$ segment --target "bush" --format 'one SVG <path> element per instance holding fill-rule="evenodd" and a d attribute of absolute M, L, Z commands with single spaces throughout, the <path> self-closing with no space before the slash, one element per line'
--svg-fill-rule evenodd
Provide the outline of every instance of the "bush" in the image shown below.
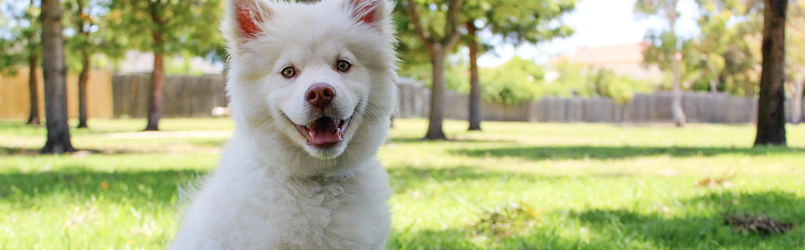
<path fill-rule="evenodd" d="M 629 102 L 633 98 L 635 93 L 646 93 L 655 90 L 655 86 L 648 81 L 640 80 L 624 75 L 620 75 L 613 71 L 608 69 L 600 69 L 596 71 L 590 69 L 586 71 L 583 65 L 570 63 L 566 61 L 559 61 L 553 65 L 554 70 L 560 75 L 554 82 L 547 84 L 547 94 L 552 96 L 569 97 L 573 96 L 586 97 L 593 97 L 597 96 L 610 98 L 619 103 L 623 104 Z"/>
<path fill-rule="evenodd" d="M 625 75 L 617 75 L 614 71 L 606 69 L 602 69 L 590 77 L 597 95 L 610 98 L 614 101 L 623 104 L 627 103 L 633 98 L 635 93 L 648 92 L 652 91 L 653 89 L 652 85 L 645 81 L 638 80 Z"/>

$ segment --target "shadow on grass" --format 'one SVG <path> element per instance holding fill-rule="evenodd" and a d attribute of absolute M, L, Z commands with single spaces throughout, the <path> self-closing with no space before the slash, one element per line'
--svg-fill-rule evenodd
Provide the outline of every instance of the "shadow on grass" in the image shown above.
<path fill-rule="evenodd" d="M 512 177 L 516 177 L 528 181 L 537 182 L 537 176 L 500 172 L 480 171 L 475 168 L 465 166 L 438 169 L 432 168 L 415 168 L 411 167 L 397 168 L 393 168 L 387 169 L 389 174 L 390 184 L 395 193 L 403 193 L 409 190 L 418 188 L 429 183 L 440 183 L 460 180 L 465 181 L 490 180 L 504 180 Z"/>
<path fill-rule="evenodd" d="M 473 143 L 512 143 L 516 141 L 510 140 L 488 140 L 466 139 L 453 139 L 432 141 L 424 140 L 423 138 L 415 137 L 417 138 L 403 137 L 390 137 L 386 139 L 386 144 L 398 144 L 421 143 L 427 143 L 450 142 Z"/>
<path fill-rule="evenodd" d="M 76 153 L 72 154 L 80 154 L 79 150 L 80 151 L 84 151 L 91 154 L 117 155 L 124 154 L 154 153 L 158 153 L 162 151 L 156 150 L 133 150 L 125 149 L 127 150 L 117 149 L 84 149 L 78 148 Z M 20 155 L 27 156 L 40 155 L 41 148 L 34 148 L 12 147 L 0 147 L 0 156 L 11 156 Z"/>
<path fill-rule="evenodd" d="M 657 156 L 666 155 L 674 157 L 706 157 L 729 154 L 735 154 L 753 156 L 783 154 L 798 154 L 805 153 L 805 148 L 737 148 L 715 147 L 621 147 L 603 146 L 599 147 L 587 146 L 556 146 L 554 147 L 517 147 L 501 148 L 479 149 L 468 149 L 454 150 L 449 153 L 460 155 L 466 155 L 472 157 L 516 157 L 533 160 L 558 160 L 569 159 L 573 160 L 584 159 L 619 159 L 636 157 Z"/>
<path fill-rule="evenodd" d="M 36 129 L 45 128 L 45 127 L 44 123 L 43 123 L 39 125 L 30 125 L 25 123 L 25 120 L 0 120 L 0 131 L 9 130 L 32 130 Z"/>
<path fill-rule="evenodd" d="M 20 136 L 37 136 L 46 137 L 47 131 L 44 122 L 39 125 L 29 125 L 24 123 L 24 120 L 15 121 L 5 120 L 0 120 L 0 134 Z M 126 130 L 112 130 L 94 129 L 92 128 L 88 129 L 84 128 L 80 129 L 76 128 L 77 123 L 73 124 L 72 121 L 69 125 L 70 131 L 72 136 L 104 134 L 114 132 L 122 132 Z"/>
<path fill-rule="evenodd" d="M 191 144 L 198 147 L 220 148 L 222 148 L 229 140 L 229 138 L 193 138 L 192 140 L 188 140 L 187 143 Z"/>
<path fill-rule="evenodd" d="M 769 191 L 756 193 L 712 193 L 695 197 L 681 202 L 689 215 L 674 217 L 658 213 L 643 214 L 623 209 L 595 209 L 570 213 L 570 217 L 578 219 L 582 224 L 589 225 L 590 229 L 608 238 L 618 239 L 622 245 L 630 241 L 641 242 L 650 242 L 655 246 L 674 249 L 737 247 L 755 249 L 761 249 L 765 243 L 768 249 L 794 249 L 805 245 L 805 230 L 799 228 L 782 235 L 769 235 L 734 233 L 730 226 L 724 224 L 725 215 L 766 216 L 801 225 L 805 220 L 805 198 L 797 196 L 796 194 L 782 191 Z"/>
<path fill-rule="evenodd" d="M 783 191 L 769 191 L 754 193 L 711 193 L 680 201 L 681 207 L 674 207 L 684 211 L 681 216 L 674 216 L 656 212 L 652 213 L 641 213 L 625 209 L 592 209 L 564 212 L 554 212 L 559 221 L 543 221 L 546 225 L 515 236 L 504 237 L 478 233 L 472 225 L 440 231 L 436 230 L 426 230 L 414 232 L 394 232 L 389 243 L 390 249 L 474 249 L 485 248 L 508 249 L 802 249 L 805 245 L 805 198 Z M 741 214 L 772 217 L 798 225 L 786 234 L 767 235 L 733 232 L 730 226 L 723 223 L 726 214 Z M 558 231 L 565 231 L 565 235 L 560 235 Z"/>
<path fill-rule="evenodd" d="M 566 181 L 572 179 L 580 179 L 593 178 L 597 179 L 616 178 L 627 178 L 633 176 L 629 174 L 595 174 L 579 176 L 555 175 L 543 175 L 502 171 L 491 171 L 487 169 L 479 169 L 474 167 L 462 166 L 457 167 L 443 168 L 417 168 L 411 167 L 391 168 L 387 169 L 390 179 L 390 183 L 395 193 L 403 193 L 409 190 L 418 188 L 429 183 L 437 184 L 442 182 L 465 181 L 477 181 L 481 180 L 506 182 L 510 179 L 515 179 L 522 182 L 531 183 L 546 183 L 562 181 Z"/>
<path fill-rule="evenodd" d="M 69 199 L 76 199 L 80 203 L 102 197 L 107 200 L 132 202 L 142 204 L 153 203 L 171 203 L 176 201 L 179 186 L 185 185 L 206 173 L 205 171 L 189 170 L 130 171 L 110 172 L 102 172 L 82 169 L 81 167 L 69 167 L 63 170 L 47 172 L 18 172 L 0 173 L 0 200 L 4 203 L 12 203 L 24 207 L 39 206 L 38 202 L 52 202 L 52 196 L 63 196 Z"/>
<path fill-rule="evenodd" d="M 75 149 L 82 152 L 76 152 L 79 154 L 87 153 L 92 154 L 113 155 L 132 154 L 165 153 L 171 152 L 171 148 L 178 150 L 192 152 L 199 152 L 199 149 L 218 149 L 222 148 L 228 139 L 224 138 L 183 138 L 179 139 L 159 138 L 166 143 L 156 146 L 138 144 L 131 145 L 124 142 L 115 142 L 115 146 L 110 146 L 106 148 L 85 148 L 79 147 Z M 0 146 L 0 157 L 5 156 L 12 156 L 19 155 L 28 156 L 39 155 L 41 148 L 25 147 L 12 147 Z"/>

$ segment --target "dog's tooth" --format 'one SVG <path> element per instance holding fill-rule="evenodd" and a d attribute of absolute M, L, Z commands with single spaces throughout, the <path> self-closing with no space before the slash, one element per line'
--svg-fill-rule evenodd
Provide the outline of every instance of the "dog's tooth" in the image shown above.
<path fill-rule="evenodd" d="M 309 135 L 312 139 L 313 135 L 312 130 L 311 132 L 310 130 Z"/>

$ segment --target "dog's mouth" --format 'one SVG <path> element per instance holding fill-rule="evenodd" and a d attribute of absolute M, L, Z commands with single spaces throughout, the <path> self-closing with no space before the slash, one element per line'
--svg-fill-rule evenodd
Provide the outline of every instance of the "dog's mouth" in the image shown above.
<path fill-rule="evenodd" d="M 328 148 L 333 146 L 342 141 L 343 141 L 343 136 L 350 123 L 352 117 L 344 119 L 340 119 L 332 117 L 322 117 L 305 125 L 294 124 L 298 132 L 307 139 L 307 144 L 319 148 Z"/>

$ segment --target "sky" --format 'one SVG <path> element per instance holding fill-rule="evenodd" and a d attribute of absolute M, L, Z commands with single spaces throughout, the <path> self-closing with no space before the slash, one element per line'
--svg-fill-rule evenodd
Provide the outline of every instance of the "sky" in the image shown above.
<path fill-rule="evenodd" d="M 516 55 L 525 58 L 533 59 L 538 63 L 543 64 L 560 55 L 570 53 L 581 47 L 590 47 L 641 42 L 649 28 L 657 30 L 667 30 L 667 25 L 664 20 L 657 18 L 637 18 L 634 14 L 634 7 L 635 0 L 581 0 L 576 6 L 576 10 L 562 18 L 563 22 L 573 28 L 575 32 L 573 36 L 539 44 L 536 46 L 526 45 L 515 48 L 509 45 L 503 46 L 497 46 L 494 52 L 487 53 L 479 58 L 478 63 L 480 67 L 493 67 L 504 63 Z M 676 26 L 679 37 L 686 38 L 694 37 L 700 33 L 696 22 L 698 11 L 694 0 L 680 0 L 677 10 L 682 14 Z M 481 34 L 481 39 L 490 39 L 494 44 L 495 40 L 488 35 Z"/>

